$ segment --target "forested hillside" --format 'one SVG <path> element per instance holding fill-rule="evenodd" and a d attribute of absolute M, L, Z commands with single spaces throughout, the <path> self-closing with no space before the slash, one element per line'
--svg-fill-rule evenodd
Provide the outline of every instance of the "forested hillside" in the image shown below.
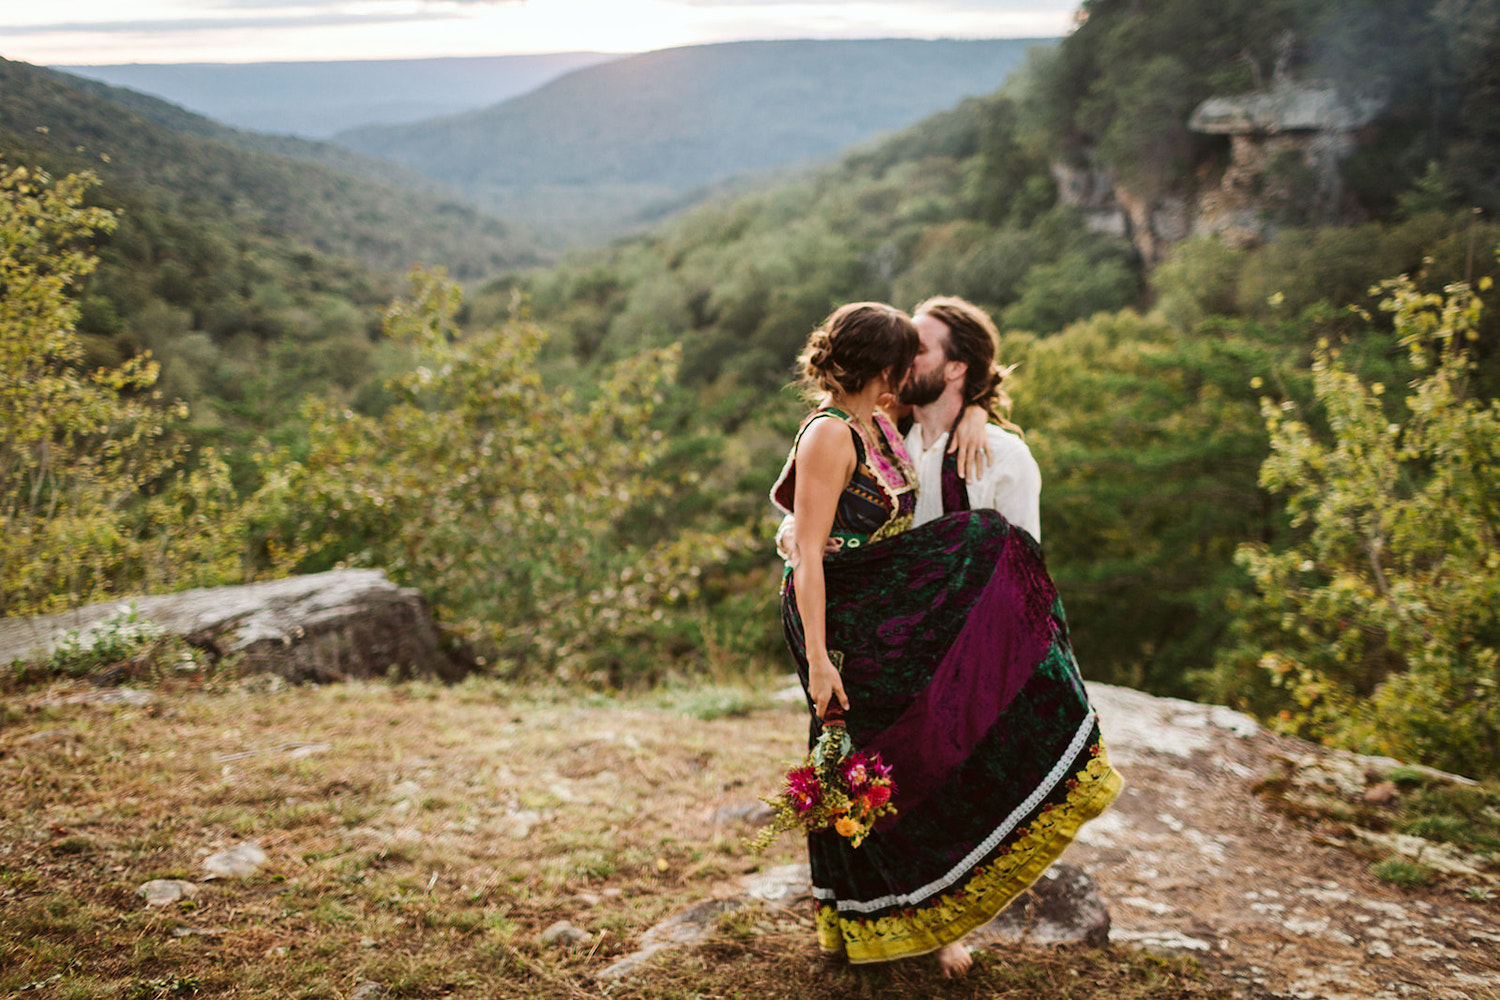
<path fill-rule="evenodd" d="M 155 99 L 16 62 L 0 61 L 0 163 L 63 174 L 88 169 L 101 180 L 89 198 L 117 214 L 117 226 L 97 243 L 101 265 L 82 288 L 78 324 L 90 363 L 116 363 L 149 349 L 163 364 L 163 393 L 189 401 L 199 431 L 241 442 L 281 425 L 308 391 L 353 394 L 376 374 L 380 309 L 415 262 L 448 266 L 456 275 L 473 278 L 536 262 L 529 244 L 503 224 L 435 191 L 432 184 L 389 165 L 349 163 L 357 157 L 335 147 L 240 133 Z M 384 181 L 361 180 L 340 165 L 386 175 Z M 322 154 L 332 166 L 298 162 Z M 299 158 L 276 154 L 278 146 Z"/>
<path fill-rule="evenodd" d="M 336 140 L 356 150 L 396 161 L 456 188 L 497 214 L 567 231 L 584 241 L 615 233 L 661 202 L 676 206 L 685 195 L 729 177 L 830 156 L 855 143 L 907 125 L 966 96 L 989 92 L 1001 84 L 1036 40 L 943 41 L 877 40 L 750 42 L 677 48 L 633 56 L 575 71 L 535 91 L 488 109 L 411 125 L 374 127 L 341 133 Z"/>

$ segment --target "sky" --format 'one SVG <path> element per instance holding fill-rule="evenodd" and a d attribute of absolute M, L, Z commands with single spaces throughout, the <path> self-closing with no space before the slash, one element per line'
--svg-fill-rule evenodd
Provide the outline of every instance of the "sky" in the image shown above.
<path fill-rule="evenodd" d="M 752 39 L 821 38 L 939 38 L 1055 37 L 1067 33 L 1079 0 L 41 0 L 0 0 L 0 56 L 45 65 L 199 62 L 246 62 L 475 56 L 572 51 L 635 52 L 692 44 Z"/>

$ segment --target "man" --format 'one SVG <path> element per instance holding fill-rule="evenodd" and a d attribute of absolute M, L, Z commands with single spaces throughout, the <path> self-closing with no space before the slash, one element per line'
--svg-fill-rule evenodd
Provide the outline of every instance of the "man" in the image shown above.
<path fill-rule="evenodd" d="M 925 300 L 912 314 L 922 343 L 908 380 L 900 395 L 900 402 L 911 407 L 912 426 L 906 435 L 906 446 L 916 466 L 919 488 L 914 523 L 918 525 L 955 511 L 989 508 L 999 511 L 1009 522 L 1041 540 L 1039 508 L 1041 481 L 1039 469 L 1022 437 L 1003 415 L 1010 402 L 1000 387 L 1009 370 L 995 365 L 999 334 L 988 314 L 961 298 L 945 296 Z M 965 481 L 958 476 L 956 455 L 947 454 L 948 439 L 967 403 L 979 405 L 1004 426 L 989 422 L 985 428 L 991 459 L 983 471 Z"/>

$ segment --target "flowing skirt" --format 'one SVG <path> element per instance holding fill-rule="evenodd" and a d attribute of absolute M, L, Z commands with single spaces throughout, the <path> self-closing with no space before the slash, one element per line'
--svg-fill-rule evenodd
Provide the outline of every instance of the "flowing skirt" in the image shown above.
<path fill-rule="evenodd" d="M 896 815 L 885 819 L 857 849 L 831 830 L 808 837 L 820 948 L 859 964 L 930 953 L 990 920 L 1034 882 L 1066 849 L 1083 823 L 1101 813 L 1121 790 L 1121 777 L 1111 768 L 1071 650 L 1063 609 L 1035 541 L 991 509 L 952 514 L 880 542 L 824 557 L 828 647 L 842 655 L 841 677 L 851 704 L 845 719 L 856 747 L 879 752 L 894 773 Z M 784 631 L 806 690 L 808 661 L 790 574 L 781 595 Z M 809 741 L 822 730 L 814 716 Z"/>

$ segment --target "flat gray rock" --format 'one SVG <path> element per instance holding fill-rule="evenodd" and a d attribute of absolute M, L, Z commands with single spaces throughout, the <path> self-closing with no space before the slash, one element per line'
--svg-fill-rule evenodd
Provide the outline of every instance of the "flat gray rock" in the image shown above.
<path fill-rule="evenodd" d="M 380 569 L 339 570 L 235 587 L 210 588 L 96 604 L 55 615 L 0 620 L 0 664 L 49 656 L 70 632 L 85 634 L 125 607 L 133 607 L 141 618 L 217 658 L 234 657 L 244 673 L 271 673 L 295 682 L 326 682 L 349 678 L 382 677 L 393 669 L 407 675 L 435 676 L 444 680 L 459 680 L 468 670 L 443 652 L 428 608 L 418 591 L 395 586 Z"/>
<path fill-rule="evenodd" d="M 740 898 L 703 900 L 651 928 L 642 936 L 638 950 L 595 974 L 596 979 L 608 982 L 623 979 L 632 973 L 658 952 L 672 948 L 701 943 L 712 933 L 721 917 L 746 908 L 750 903 Z"/>
<path fill-rule="evenodd" d="M 1014 901 L 994 919 L 972 933 L 969 943 L 981 947 L 992 944 L 1013 943 L 1040 946 L 1053 946 L 1079 944 L 1101 948 L 1109 942 L 1110 915 L 1092 878 L 1075 865 L 1060 861 L 1046 871 L 1028 891 Z"/>
<path fill-rule="evenodd" d="M 769 823 L 775 816 L 774 810 L 766 803 L 758 799 L 751 799 L 724 804 L 715 809 L 712 816 L 712 822 L 717 826 L 724 826 L 741 823 L 753 826 L 761 826 Z"/>
<path fill-rule="evenodd" d="M 784 906 L 812 899 L 812 890 L 809 864 L 784 865 L 747 876 L 743 882 L 746 894 L 749 898 Z"/>
<path fill-rule="evenodd" d="M 552 924 L 538 935 L 538 942 L 545 946 L 560 945 L 570 947 L 579 945 L 591 941 L 591 934 L 565 920 L 561 920 Z"/>
<path fill-rule="evenodd" d="M 211 855 L 203 861 L 204 866 L 211 874 L 222 877 L 233 877 L 244 878 L 254 874 L 267 860 L 267 855 L 256 841 L 247 841 Z"/>
<path fill-rule="evenodd" d="M 166 906 L 184 899 L 189 899 L 196 895 L 199 890 L 196 884 L 182 880 L 170 879 L 155 879 L 142 884 L 137 890 L 137 895 L 144 899 L 148 907 L 157 907 Z"/>

